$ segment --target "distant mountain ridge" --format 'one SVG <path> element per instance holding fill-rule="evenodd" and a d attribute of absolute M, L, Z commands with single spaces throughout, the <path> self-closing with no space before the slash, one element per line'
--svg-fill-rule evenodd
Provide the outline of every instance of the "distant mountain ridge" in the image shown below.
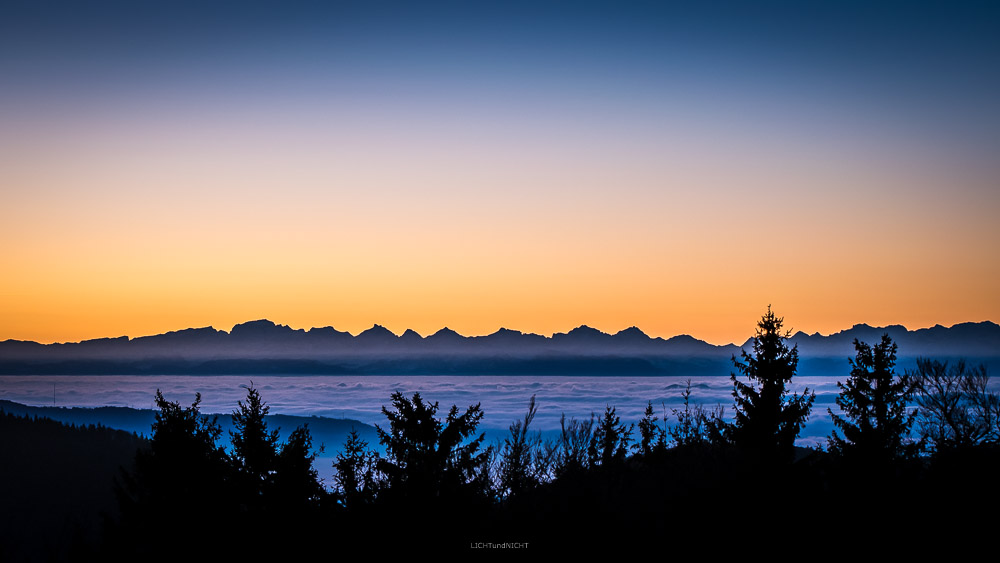
<path fill-rule="evenodd" d="M 1000 325 L 989 321 L 961 323 L 948 327 L 940 325 L 911 331 L 901 325 L 892 325 L 884 327 L 873 327 L 866 324 L 858 324 L 846 330 L 826 336 L 816 333 L 811 335 L 801 332 L 795 333 L 789 341 L 794 345 L 798 345 L 802 355 L 817 357 L 854 356 L 854 339 L 870 343 L 876 343 L 883 334 L 888 334 L 898 346 L 900 357 L 938 356 L 949 357 L 1000 357 Z"/>
<path fill-rule="evenodd" d="M 478 374 L 583 372 L 588 373 L 661 373 L 670 363 L 726 359 L 739 355 L 741 348 L 735 345 L 713 345 L 684 334 L 665 339 L 649 336 L 635 326 L 610 334 L 585 325 L 549 337 L 503 328 L 489 335 L 466 337 L 446 327 L 425 337 L 409 329 L 399 336 L 379 324 L 356 335 L 329 327 L 296 329 L 264 319 L 235 325 L 229 333 L 209 327 L 185 329 L 152 336 L 104 338 L 72 343 L 43 344 L 16 340 L 0 341 L 0 374 L 85 373 L 285 373 L 356 374 L 379 373 L 461 373 Z M 1000 357 L 1000 325 L 986 321 L 909 330 L 902 326 L 873 327 L 861 324 L 828 336 L 796 332 L 790 340 L 803 358 L 845 358 L 854 356 L 853 339 L 873 343 L 887 332 L 899 346 L 899 357 L 923 356 L 985 358 Z M 750 338 L 742 346 L 749 350 Z"/>

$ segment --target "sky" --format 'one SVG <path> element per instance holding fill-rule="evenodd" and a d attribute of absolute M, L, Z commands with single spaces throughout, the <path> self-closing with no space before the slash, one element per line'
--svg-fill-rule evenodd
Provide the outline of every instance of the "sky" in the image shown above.
<path fill-rule="evenodd" d="M 993 2 L 394 2 L 149 2 L 5 1 L 0 18 L 0 338 L 57 342 L 208 326 L 228 330 L 237 323 L 263 318 L 298 328 L 329 325 L 355 333 L 379 323 L 398 334 L 409 327 L 426 336 L 446 326 L 466 335 L 489 334 L 501 327 L 550 335 L 584 324 L 613 333 L 633 325 L 656 337 L 689 334 L 716 344 L 745 341 L 770 303 L 789 329 L 829 334 L 859 323 L 916 327 L 1000 319 L 1000 9 Z"/>

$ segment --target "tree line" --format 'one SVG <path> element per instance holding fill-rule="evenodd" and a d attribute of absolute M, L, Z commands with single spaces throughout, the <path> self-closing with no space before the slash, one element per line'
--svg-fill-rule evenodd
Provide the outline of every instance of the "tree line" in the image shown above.
<path fill-rule="evenodd" d="M 895 373 L 897 346 L 886 334 L 877 344 L 854 341 L 856 353 L 836 401 L 840 413 L 827 409 L 835 425 L 826 449 L 796 448 L 795 441 L 815 405 L 815 392 L 788 393 L 799 364 L 797 348 L 788 348 L 782 320 L 769 309 L 758 322 L 751 350 L 733 358 L 733 416 L 691 402 L 690 382 L 683 393 L 683 407 L 672 410 L 672 426 L 648 402 L 643 418 L 634 423 L 623 422 L 612 405 L 588 419 L 562 418 L 557 436 L 547 440 L 530 428 L 538 409 L 533 396 L 524 417 L 512 423 L 504 441 L 488 446 L 477 429 L 484 413 L 479 403 L 462 410 L 453 405 L 442 418 L 438 403 L 396 392 L 382 409 L 387 423 L 376 426 L 382 455 L 353 431 L 335 460 L 335 487 L 327 491 L 317 478 L 308 427 L 297 428 L 283 444 L 265 421 L 269 408 L 252 385 L 234 413 L 229 452 L 221 444 L 219 423 L 199 411 L 200 396 L 188 407 L 166 400 L 158 390 L 150 447 L 137 453 L 134 468 L 122 475 L 118 489 L 122 519 L 109 533 L 109 552 L 125 557 L 139 553 L 156 559 L 168 537 L 174 550 L 198 550 L 206 539 L 252 536 L 253 542 L 224 543 L 218 555 L 296 552 L 305 546 L 295 542 L 336 530 L 342 537 L 370 543 L 373 549 L 404 549 L 428 543 L 459 549 L 497 540 L 553 547 L 561 541 L 604 541 L 620 525 L 643 534 L 666 527 L 690 535 L 700 532 L 697 521 L 714 518 L 712 506 L 726 506 L 740 513 L 786 519 L 801 511 L 804 498 L 777 500 L 777 491 L 797 490 L 836 507 L 819 520 L 849 515 L 845 502 L 868 506 L 875 498 L 904 520 L 908 509 L 955 501 L 954 493 L 999 467 L 1000 399 L 990 388 L 986 367 L 921 359 L 913 372 Z M 587 515 L 604 515 L 597 523 Z"/>

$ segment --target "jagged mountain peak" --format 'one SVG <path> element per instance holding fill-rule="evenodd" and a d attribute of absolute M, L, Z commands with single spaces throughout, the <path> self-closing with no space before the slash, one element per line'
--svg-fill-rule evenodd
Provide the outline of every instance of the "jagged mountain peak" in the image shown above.
<path fill-rule="evenodd" d="M 502 327 L 495 332 L 487 336 L 491 337 L 496 336 L 520 336 L 524 334 L 522 331 L 514 330 Z"/>
<path fill-rule="evenodd" d="M 466 338 L 455 331 L 447 327 L 444 327 L 431 335 L 427 338 L 442 339 L 463 339 Z"/>
<path fill-rule="evenodd" d="M 636 326 L 632 326 L 618 332 L 613 336 L 621 338 L 644 340 L 648 340 L 651 338 L 649 336 Z"/>
<path fill-rule="evenodd" d="M 407 329 L 400 335 L 400 339 L 411 340 L 422 340 L 425 338 L 415 331 L 411 329 Z"/>
<path fill-rule="evenodd" d="M 271 338 L 291 335 L 297 333 L 305 334 L 305 331 L 301 329 L 293 329 L 287 325 L 278 324 L 266 319 L 260 319 L 235 325 L 230 332 L 230 336 L 236 338 Z"/>
<path fill-rule="evenodd" d="M 355 338 L 361 338 L 365 339 L 370 338 L 376 338 L 385 337 L 398 338 L 397 335 L 382 325 L 374 324 L 372 327 L 358 334 Z"/>
<path fill-rule="evenodd" d="M 594 337 L 611 336 L 606 333 L 597 329 L 584 324 L 572 329 L 567 333 L 558 333 L 553 335 L 553 339 L 559 336 L 565 336 L 578 338 L 583 337 Z"/>
<path fill-rule="evenodd" d="M 273 359 L 332 362 L 360 358 L 380 358 L 410 354 L 415 358 L 479 358 L 490 362 L 496 358 L 526 360 L 576 356 L 589 358 L 631 356 L 635 358 L 728 357 L 752 346 L 752 337 L 741 345 L 716 346 L 684 334 L 667 339 L 650 337 L 634 326 L 611 335 L 586 325 L 550 337 L 503 328 L 487 336 L 466 337 L 446 327 L 425 338 L 409 328 L 400 336 L 377 324 L 355 336 L 326 326 L 305 331 L 261 319 L 235 325 L 230 333 L 209 327 L 185 329 L 131 339 L 127 337 L 92 339 L 78 343 L 43 344 L 11 340 L 0 342 L 0 373 L 37 373 L 48 369 L 93 370 L 92 364 L 58 368 L 70 360 L 107 361 L 111 369 L 183 369 L 192 369 L 190 364 L 166 364 L 162 361 L 247 360 Z M 897 324 L 881 328 L 863 324 L 826 336 L 798 331 L 788 345 L 797 347 L 801 357 L 845 358 L 854 356 L 854 338 L 872 344 L 886 331 L 899 346 L 898 357 L 1000 358 L 1000 325 L 987 321 L 956 324 L 951 327 L 937 326 L 910 331 Z M 161 364 L 120 364 L 114 362 L 137 362 L 144 359 L 155 359 Z M 350 362 L 342 370 L 357 369 Z"/>

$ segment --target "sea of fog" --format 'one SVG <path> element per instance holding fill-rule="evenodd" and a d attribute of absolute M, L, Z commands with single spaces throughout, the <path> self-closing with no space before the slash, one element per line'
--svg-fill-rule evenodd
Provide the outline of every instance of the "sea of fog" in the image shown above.
<path fill-rule="evenodd" d="M 668 424 L 677 418 L 670 411 L 682 408 L 682 395 L 687 379 L 675 377 L 552 376 L 293 376 L 0 376 L 0 399 L 38 406 L 83 407 L 118 406 L 155 410 L 154 393 L 159 388 L 167 399 L 190 405 L 198 392 L 202 396 L 201 410 L 205 413 L 231 413 L 252 382 L 274 414 L 347 418 L 384 426 L 383 405 L 391 406 L 391 395 L 398 390 L 408 396 L 418 391 L 426 401 L 439 402 L 442 418 L 453 403 L 463 409 L 478 402 L 486 413 L 480 426 L 490 439 L 500 437 L 512 422 L 524 416 L 531 396 L 535 395 L 538 409 L 532 428 L 548 433 L 559 428 L 561 415 L 583 419 L 602 414 L 606 406 L 613 406 L 624 423 L 639 421 L 648 402 L 652 403 L 658 416 L 669 415 Z M 817 395 L 811 416 L 798 441 L 803 446 L 824 444 L 832 428 L 827 406 L 837 411 L 835 400 L 838 390 L 836 377 L 800 376 L 794 379 L 789 391 L 801 393 L 806 386 Z M 691 377 L 691 403 L 708 407 L 725 406 L 727 418 L 732 415 L 732 383 L 726 376 Z"/>
<path fill-rule="evenodd" d="M 411 398 L 416 391 L 427 401 L 438 402 L 442 419 L 453 404 L 463 409 L 479 402 L 485 413 L 480 428 L 489 444 L 503 439 L 511 422 L 523 417 L 534 394 L 538 409 L 531 428 L 550 438 L 560 429 L 560 417 L 584 419 L 602 414 L 606 406 L 613 406 L 624 423 L 637 423 L 650 401 L 659 417 L 668 416 L 667 425 L 677 421 L 672 409 L 683 409 L 683 392 L 687 383 L 687 377 L 543 376 L 161 376 L 0 376 L 0 399 L 36 406 L 81 407 L 123 406 L 141 409 L 155 409 L 154 396 L 158 388 L 166 398 L 188 406 L 200 392 L 202 413 L 232 413 L 252 382 L 271 409 L 269 413 L 351 419 L 386 427 L 382 406 L 391 406 L 391 395 L 398 390 Z M 837 381 L 843 376 L 796 376 L 788 391 L 800 393 L 806 388 L 817 393 L 812 412 L 797 441 L 800 446 L 825 446 L 833 426 L 827 408 L 836 412 Z M 732 383 L 727 376 L 690 376 L 692 406 L 700 403 L 710 409 L 722 404 L 726 418 L 732 418 Z M 325 483 L 333 483 L 332 463 L 342 444 L 324 444 L 325 450 L 317 457 L 316 466 Z"/>

